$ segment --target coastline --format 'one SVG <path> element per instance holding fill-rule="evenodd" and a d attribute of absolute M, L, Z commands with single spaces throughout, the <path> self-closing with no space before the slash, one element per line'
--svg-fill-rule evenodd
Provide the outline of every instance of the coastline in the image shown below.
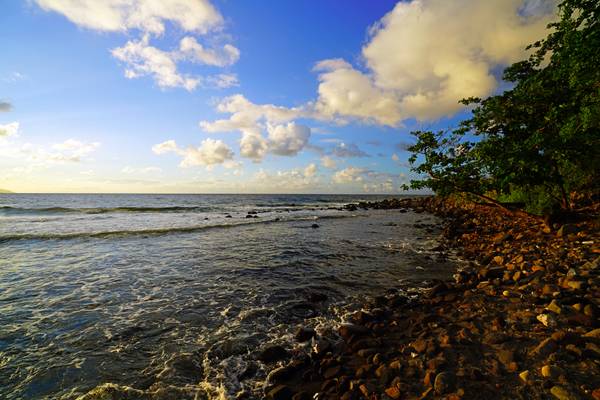
<path fill-rule="evenodd" d="M 273 361 L 265 389 L 265 397 L 273 400 L 290 399 L 500 399 L 513 398 L 600 399 L 600 332 L 598 319 L 600 292 L 600 237 L 597 222 L 587 221 L 564 225 L 555 231 L 545 228 L 543 222 L 522 216 L 509 216 L 489 207 L 477 205 L 464 206 L 429 197 L 358 204 L 346 208 L 363 207 L 393 209 L 411 208 L 417 212 L 428 212 L 445 218 L 444 241 L 470 263 L 455 274 L 455 282 L 439 282 L 416 300 L 397 295 L 383 296 L 352 315 L 347 324 L 340 325 L 336 334 L 317 338 L 314 332 L 298 331 L 297 341 L 313 341 L 310 353 L 296 352 L 287 364 L 280 366 Z M 240 393 L 239 398 L 252 398 L 246 393 Z"/>

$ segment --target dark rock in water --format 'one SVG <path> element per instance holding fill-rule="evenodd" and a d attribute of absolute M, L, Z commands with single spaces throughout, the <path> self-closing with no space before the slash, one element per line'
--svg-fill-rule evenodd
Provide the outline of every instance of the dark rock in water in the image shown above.
<path fill-rule="evenodd" d="M 311 229 L 312 228 L 314 229 L 319 228 L 319 225 L 315 223 L 311 225 Z"/>
<path fill-rule="evenodd" d="M 291 314 L 297 317 L 302 318 L 308 318 L 316 316 L 318 313 L 314 305 L 310 303 L 300 302 L 301 303 L 296 303 L 290 306 L 289 310 Z"/>
<path fill-rule="evenodd" d="M 266 398 L 270 400 L 287 400 L 291 399 L 294 394 L 293 392 L 288 386 L 284 385 L 279 385 L 269 390 L 266 395 Z"/>
<path fill-rule="evenodd" d="M 231 218 L 233 217 L 229 214 L 228 214 L 224 217 L 227 218 Z"/>
<path fill-rule="evenodd" d="M 270 372 L 267 377 L 267 381 L 272 384 L 275 383 L 279 383 L 287 380 L 291 378 L 297 370 L 297 366 L 291 364 L 289 365 L 283 366 L 275 369 Z"/>
<path fill-rule="evenodd" d="M 448 393 L 452 391 L 454 386 L 454 381 L 453 377 L 450 373 L 446 372 L 441 372 L 436 376 L 434 384 L 434 389 L 437 394 L 440 395 Z"/>
<path fill-rule="evenodd" d="M 292 398 L 292 400 L 311 400 L 312 398 L 312 397 L 309 393 L 305 391 L 303 391 L 296 393 Z"/>
<path fill-rule="evenodd" d="M 314 292 L 308 295 L 308 300 L 311 302 L 315 303 L 319 303 L 327 300 L 328 296 L 322 293 Z"/>
<path fill-rule="evenodd" d="M 258 371 L 258 365 L 254 362 L 250 362 L 246 367 L 244 371 L 238 376 L 238 380 L 240 380 L 240 381 L 254 377 Z"/>
<path fill-rule="evenodd" d="M 316 336 L 316 334 L 315 330 L 311 328 L 301 327 L 296 331 L 295 338 L 298 342 L 305 342 Z"/>
<path fill-rule="evenodd" d="M 245 218 L 247 218 L 245 219 L 254 218 L 254 216 L 250 214 L 247 214 Z"/>
<path fill-rule="evenodd" d="M 269 363 L 281 360 L 289 357 L 289 353 L 286 349 L 279 345 L 273 345 L 265 348 L 261 351 L 257 358 L 262 362 Z"/>
<path fill-rule="evenodd" d="M 203 368 L 200 358 L 189 353 L 175 354 L 167 361 L 165 367 L 157 376 L 157 380 L 165 382 L 183 382 L 187 383 L 198 382 L 201 378 L 203 374 Z"/>
<path fill-rule="evenodd" d="M 344 209 L 348 211 L 355 211 L 357 210 L 357 206 L 354 204 L 348 204 L 344 206 Z"/>
<path fill-rule="evenodd" d="M 354 336 L 360 336 L 364 335 L 368 333 L 368 329 L 362 326 L 351 324 L 343 324 L 339 327 L 338 331 L 341 337 L 347 340 Z"/>

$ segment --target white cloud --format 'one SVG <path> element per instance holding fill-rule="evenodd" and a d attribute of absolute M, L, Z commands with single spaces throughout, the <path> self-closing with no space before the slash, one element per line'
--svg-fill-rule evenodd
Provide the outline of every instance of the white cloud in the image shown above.
<path fill-rule="evenodd" d="M 199 43 L 196 37 L 186 35 L 180 40 L 178 48 L 171 51 L 166 51 L 150 45 L 151 37 L 163 35 L 169 22 L 179 29 L 174 32 L 203 34 L 220 29 L 223 24 L 223 18 L 208 0 L 35 0 L 43 9 L 60 13 L 79 26 L 101 31 L 117 31 L 128 33 L 133 30 L 139 34 L 139 39 L 131 39 L 125 45 L 110 50 L 113 56 L 125 64 L 125 77 L 130 79 L 151 76 L 160 88 L 174 88 L 179 87 L 192 91 L 205 83 L 208 87 L 223 88 L 234 86 L 238 84 L 236 75 L 231 73 L 214 75 L 205 77 L 185 74 L 178 71 L 178 62 L 185 61 L 208 66 L 221 67 L 232 65 L 239 59 L 240 51 L 233 45 L 227 43 L 211 49 Z"/>
<path fill-rule="evenodd" d="M 318 169 L 316 165 L 317 164 L 311 163 L 304 169 L 304 176 L 308 178 L 314 177 Z"/>
<path fill-rule="evenodd" d="M 338 166 L 337 165 L 336 161 L 332 158 L 328 156 L 323 156 L 321 159 L 321 164 L 326 168 L 330 169 L 334 169 Z"/>
<path fill-rule="evenodd" d="M 367 157 L 369 157 L 369 155 L 358 147 L 357 145 L 353 143 L 347 144 L 343 142 L 338 145 L 330 152 L 337 157 L 344 158 Z"/>
<path fill-rule="evenodd" d="M 177 151 L 178 148 L 176 142 L 173 140 L 170 140 L 157 144 L 152 147 L 152 151 L 156 154 L 158 154 L 158 155 L 173 151 Z"/>
<path fill-rule="evenodd" d="M 251 102 L 239 93 L 222 100 L 217 106 L 218 112 L 231 114 L 229 118 L 212 121 L 202 121 L 198 124 L 204 132 L 212 133 L 237 131 L 241 133 L 240 146 L 240 155 L 259 163 L 269 151 L 274 154 L 289 156 L 295 155 L 306 146 L 310 137 L 310 128 L 289 121 L 299 117 L 305 113 L 305 109 L 283 107 L 270 104 L 256 104 Z M 268 134 L 267 139 L 262 135 L 265 130 Z"/>
<path fill-rule="evenodd" d="M 4 101 L 0 101 L 0 112 L 8 112 L 12 110 L 12 104 L 8 102 Z"/>
<path fill-rule="evenodd" d="M 138 41 L 129 41 L 122 47 L 116 48 L 112 50 L 112 56 L 126 64 L 125 75 L 128 79 L 138 78 L 144 76 L 152 76 L 160 88 L 182 87 L 189 91 L 194 90 L 200 83 L 200 79 L 196 77 L 192 77 L 183 75 L 178 72 L 176 61 L 176 57 L 171 53 L 159 49 L 148 44 L 148 36 Z"/>
<path fill-rule="evenodd" d="M 545 36 L 547 23 L 554 17 L 548 11 L 549 7 L 529 7 L 527 14 L 522 12 L 532 1 L 514 0 L 491 0 L 487 1 L 469 0 L 446 1 L 438 0 L 414 0 L 410 2 L 398 2 L 392 11 L 371 28 L 369 40 L 361 52 L 368 69 L 363 73 L 341 59 L 324 60 L 316 64 L 316 70 L 321 71 L 317 109 L 324 116 L 330 118 L 355 118 L 384 125 L 396 125 L 404 119 L 430 120 L 455 113 L 461 108 L 457 100 L 471 96 L 485 97 L 493 93 L 498 83 L 492 72 L 496 67 L 508 64 L 524 57 L 526 45 Z"/>
<path fill-rule="evenodd" d="M 268 131 L 269 151 L 274 154 L 286 156 L 291 156 L 295 155 L 305 147 L 310 137 L 311 132 L 309 127 L 302 125 L 298 125 L 293 122 L 291 122 L 286 125 L 268 125 L 267 129 Z"/>
<path fill-rule="evenodd" d="M 79 163 L 87 156 L 99 147 L 101 143 L 95 142 L 87 143 L 73 139 L 69 139 L 61 143 L 57 143 L 50 146 L 50 148 L 46 148 L 29 143 L 21 144 L 14 142 L 10 143 L 6 146 L 0 147 L 0 154 L 6 157 L 20 159 L 28 163 L 28 167 L 33 168 L 43 168 L 52 164 Z"/>
<path fill-rule="evenodd" d="M 252 185 L 262 191 L 275 192 L 305 190 L 310 188 L 314 188 L 320 182 L 316 175 L 317 169 L 316 164 L 310 164 L 302 169 L 296 168 L 289 170 L 282 170 L 274 172 L 269 172 L 262 169 L 255 173 L 252 179 Z"/>
<path fill-rule="evenodd" d="M 242 136 L 240 140 L 240 152 L 241 156 L 251 159 L 255 162 L 259 162 L 263 159 L 266 154 L 268 150 L 268 143 L 266 139 L 258 132 L 252 129 L 242 129 Z"/>
<path fill-rule="evenodd" d="M 127 31 L 131 29 L 135 29 L 145 32 L 160 35 L 165 31 L 165 22 L 171 22 L 179 26 L 181 30 L 203 34 L 212 29 L 219 28 L 223 22 L 223 18 L 208 0 L 58 0 L 35 0 L 43 9 L 60 13 L 77 25 L 87 28 L 102 31 Z"/>
<path fill-rule="evenodd" d="M 3 124 L 5 125 L 0 125 L 0 139 L 18 135 L 19 127 L 20 126 L 19 122 L 11 122 L 13 123 Z"/>
<path fill-rule="evenodd" d="M 237 168 L 240 164 L 228 162 L 233 159 L 234 152 L 225 143 L 220 140 L 208 139 L 204 139 L 198 147 L 189 146 L 186 148 L 179 148 L 174 140 L 170 140 L 153 146 L 152 149 L 155 154 L 163 154 L 169 152 L 174 152 L 184 158 L 179 165 L 184 168 L 195 166 L 205 166 L 208 170 L 212 169 L 215 165 L 224 164 L 229 168 Z"/>
<path fill-rule="evenodd" d="M 396 98 L 393 93 L 374 86 L 372 82 L 368 76 L 353 68 L 347 62 L 337 60 L 325 60 L 317 63 L 315 70 L 320 71 L 318 93 L 319 97 L 315 106 L 316 110 L 323 118 L 330 119 L 349 117 L 361 119 L 387 125 L 394 125 L 401 117 L 399 106 Z"/>
<path fill-rule="evenodd" d="M 338 171 L 333 175 L 332 179 L 335 183 L 342 184 L 346 183 L 359 182 L 363 181 L 363 176 L 361 176 L 367 172 L 364 168 L 350 167 Z"/>
<path fill-rule="evenodd" d="M 240 55 L 240 51 L 232 45 L 226 43 L 221 49 L 214 49 L 206 48 L 196 41 L 195 37 L 187 36 L 180 41 L 180 51 L 179 53 L 181 57 L 200 64 L 223 67 L 231 65 L 238 61 Z"/>

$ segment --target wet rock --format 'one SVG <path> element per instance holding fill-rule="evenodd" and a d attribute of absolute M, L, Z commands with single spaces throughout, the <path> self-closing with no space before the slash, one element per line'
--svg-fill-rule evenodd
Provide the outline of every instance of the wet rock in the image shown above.
<path fill-rule="evenodd" d="M 315 223 L 314 222 L 311 226 L 311 228 L 315 229 L 320 227 L 319 226 L 319 225 Z"/>
<path fill-rule="evenodd" d="M 557 324 L 556 318 L 553 315 L 549 314 L 540 314 L 535 318 L 539 321 L 545 326 L 548 327 L 555 327 Z"/>
<path fill-rule="evenodd" d="M 529 380 L 529 374 L 530 374 L 528 370 L 526 370 L 519 373 L 519 377 L 522 382 L 527 383 Z"/>
<path fill-rule="evenodd" d="M 570 390 L 563 386 L 562 386 L 556 385 L 558 386 L 553 386 L 550 391 L 551 393 L 556 399 L 561 400 L 579 400 L 580 398 L 579 396 Z"/>
<path fill-rule="evenodd" d="M 338 328 L 338 332 L 342 338 L 348 340 L 353 337 L 366 335 L 369 332 L 368 329 L 362 326 L 351 324 L 343 324 Z"/>
<path fill-rule="evenodd" d="M 285 385 L 279 385 L 269 390 L 266 396 L 268 400 L 287 400 L 291 399 L 294 394 L 294 393 L 291 389 L 291 388 Z"/>
<path fill-rule="evenodd" d="M 401 395 L 401 393 L 400 391 L 397 387 L 393 386 L 392 386 L 384 390 L 386 394 L 386 395 L 392 399 L 397 400 L 395 399 L 400 399 Z"/>
<path fill-rule="evenodd" d="M 537 356 L 545 357 L 556 350 L 557 346 L 557 344 L 552 338 L 548 338 L 544 340 L 532 351 L 532 355 Z"/>
<path fill-rule="evenodd" d="M 314 329 L 311 328 L 301 327 L 296 331 L 295 336 L 296 341 L 301 342 L 305 342 L 313 338 L 314 337 L 316 337 L 316 333 Z"/>
<path fill-rule="evenodd" d="M 339 366 L 334 366 L 326 369 L 323 373 L 323 377 L 326 379 L 330 379 L 334 378 L 339 374 L 341 370 L 341 366 L 337 365 Z"/>
<path fill-rule="evenodd" d="M 441 395 L 446 394 L 453 391 L 454 385 L 454 377 L 448 372 L 441 372 L 436 376 L 434 384 L 434 389 L 437 395 Z"/>
<path fill-rule="evenodd" d="M 279 345 L 273 345 L 265 348 L 260 352 L 257 358 L 261 361 L 265 363 L 269 363 L 281 360 L 289 357 L 288 351 L 283 347 Z"/>

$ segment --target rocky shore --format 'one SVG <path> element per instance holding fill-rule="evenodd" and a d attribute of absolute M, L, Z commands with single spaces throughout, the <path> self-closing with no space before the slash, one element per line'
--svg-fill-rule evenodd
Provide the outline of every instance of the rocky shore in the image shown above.
<path fill-rule="evenodd" d="M 281 348 L 264 349 L 261 358 L 271 369 L 265 387 L 264 397 L 272 400 L 295 399 L 555 399 L 563 400 L 600 399 L 600 239 L 598 218 L 549 227 L 537 219 L 510 215 L 484 205 L 461 205 L 430 197 L 348 205 L 347 209 L 372 208 L 429 212 L 445 218 L 446 223 L 442 247 L 456 249 L 469 265 L 456 273 L 454 282 L 438 282 L 417 299 L 409 299 L 399 294 L 382 295 L 353 315 L 333 333 L 319 335 L 307 328 L 298 329 L 296 340 L 307 344 L 291 352 Z M 249 394 L 241 393 L 238 398 L 249 398 Z"/>

